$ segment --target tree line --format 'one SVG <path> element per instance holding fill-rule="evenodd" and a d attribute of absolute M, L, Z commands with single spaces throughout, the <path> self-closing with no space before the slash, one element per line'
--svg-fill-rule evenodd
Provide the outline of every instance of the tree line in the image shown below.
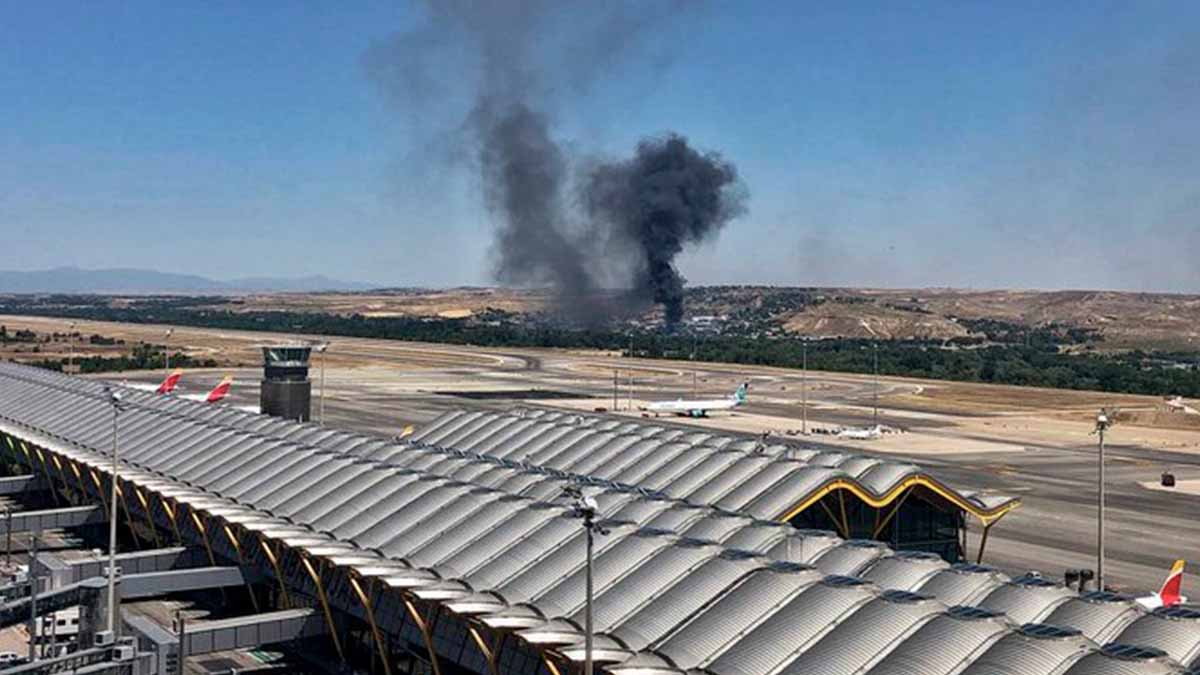
<path fill-rule="evenodd" d="M 134 307 L 110 307 L 98 299 L 89 305 L 76 299 L 70 303 L 41 303 L 19 300 L 0 301 L 0 313 L 18 313 L 136 323 L 164 323 L 199 327 L 403 340 L 494 347 L 588 348 L 620 351 L 628 356 L 747 364 L 799 368 L 806 357 L 810 369 L 870 374 L 877 365 L 880 374 L 949 380 L 1141 394 L 1200 397 L 1200 355 L 1137 351 L 1114 353 L 1066 353 L 1057 344 L 1081 337 L 1069 334 L 1022 336 L 1023 343 L 967 346 L 928 340 L 890 340 L 838 339 L 804 340 L 798 337 L 755 338 L 721 335 L 664 334 L 660 332 L 578 329 L 502 321 L 424 317 L 372 317 L 296 312 L 235 312 L 197 307 L 198 299 L 171 298 L 145 301 Z M 147 354 L 144 368 L 162 367 Z"/>

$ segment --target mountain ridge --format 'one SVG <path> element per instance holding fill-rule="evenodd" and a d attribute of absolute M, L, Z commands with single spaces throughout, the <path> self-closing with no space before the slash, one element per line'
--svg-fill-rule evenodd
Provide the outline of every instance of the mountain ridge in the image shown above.
<path fill-rule="evenodd" d="M 367 283 L 334 279 L 319 274 L 296 277 L 247 277 L 228 280 L 219 280 L 199 275 L 168 272 L 139 268 L 114 268 L 86 269 L 70 266 L 27 271 L 0 270 L 0 293 L 18 294 L 39 293 L 105 294 L 124 293 L 136 294 L 179 293 L 185 294 L 210 293 L 221 295 L 243 292 L 281 292 L 358 291 L 371 289 L 376 286 Z"/>

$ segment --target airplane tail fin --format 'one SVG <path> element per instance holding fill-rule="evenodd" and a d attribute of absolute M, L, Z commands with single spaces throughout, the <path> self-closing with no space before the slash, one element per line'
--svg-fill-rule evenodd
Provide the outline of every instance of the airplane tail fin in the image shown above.
<path fill-rule="evenodd" d="M 747 395 L 749 386 L 749 382 L 743 382 L 737 389 L 733 395 L 733 398 L 736 403 L 740 405 L 745 403 L 747 399 Z"/>
<path fill-rule="evenodd" d="M 1182 581 L 1185 564 L 1185 560 L 1177 560 L 1174 564 L 1167 578 L 1159 592 L 1159 596 L 1162 601 L 1162 607 L 1168 607 L 1179 604 L 1182 600 Z"/>
<path fill-rule="evenodd" d="M 182 376 L 182 370 L 177 369 L 171 373 L 164 379 L 155 392 L 157 394 L 163 395 L 172 393 L 176 388 Z"/>
<path fill-rule="evenodd" d="M 216 403 L 222 400 L 228 396 L 233 380 L 232 376 L 227 376 L 206 396 L 206 403 Z"/>

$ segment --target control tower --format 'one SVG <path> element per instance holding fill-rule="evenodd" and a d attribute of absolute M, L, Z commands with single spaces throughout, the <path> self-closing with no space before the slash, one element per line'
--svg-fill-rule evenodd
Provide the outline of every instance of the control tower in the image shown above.
<path fill-rule="evenodd" d="M 311 345 L 298 343 L 263 346 L 264 374 L 261 386 L 260 404 L 262 413 L 291 420 L 309 421 L 311 410 L 311 382 L 308 376 Z"/>

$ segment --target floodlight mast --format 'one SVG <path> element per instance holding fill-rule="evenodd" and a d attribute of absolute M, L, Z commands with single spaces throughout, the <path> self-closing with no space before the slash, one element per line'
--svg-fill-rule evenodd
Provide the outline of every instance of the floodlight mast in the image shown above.
<path fill-rule="evenodd" d="M 573 500 L 574 516 L 582 519 L 586 538 L 585 609 L 585 646 L 584 675 L 594 675 L 593 648 L 593 629 L 593 570 L 594 534 L 607 535 L 609 530 L 597 525 L 595 520 L 599 507 L 598 503 L 592 495 L 584 495 L 577 486 L 567 486 L 562 493 Z"/>
<path fill-rule="evenodd" d="M 807 422 L 808 418 L 807 411 L 807 388 L 808 382 L 807 359 L 808 337 L 806 336 L 802 338 L 802 379 L 801 383 L 802 399 L 802 434 L 807 435 L 808 433 Z"/>
<path fill-rule="evenodd" d="M 1097 558 L 1096 581 L 1098 590 L 1105 590 L 1104 580 L 1106 513 L 1106 469 L 1105 446 L 1105 433 L 1113 425 L 1115 418 L 1115 411 L 1110 413 L 1102 407 L 1096 418 L 1094 433 L 1098 436 L 1098 509 L 1097 538 Z"/>
<path fill-rule="evenodd" d="M 72 321 L 69 325 L 68 330 L 68 336 L 67 336 L 69 348 L 68 366 L 67 371 L 69 372 L 73 372 L 75 359 L 74 350 L 74 335 L 77 322 Z"/>
<path fill-rule="evenodd" d="M 109 526 L 109 547 L 107 585 L 108 592 L 107 603 L 107 629 L 115 637 L 117 633 L 115 590 L 116 560 L 117 530 L 117 492 L 119 463 L 118 444 L 118 421 L 119 415 L 123 408 L 121 393 L 106 385 L 105 390 L 108 401 L 113 410 L 112 433 L 112 464 Z"/>
<path fill-rule="evenodd" d="M 330 345 L 329 341 L 314 344 L 313 348 L 321 355 L 320 366 L 320 388 L 319 411 L 319 424 L 324 427 L 325 417 L 325 354 Z"/>
<path fill-rule="evenodd" d="M 164 333 L 164 341 L 165 363 L 164 374 L 168 379 L 170 376 L 170 351 L 169 340 L 175 330 L 171 328 Z"/>

